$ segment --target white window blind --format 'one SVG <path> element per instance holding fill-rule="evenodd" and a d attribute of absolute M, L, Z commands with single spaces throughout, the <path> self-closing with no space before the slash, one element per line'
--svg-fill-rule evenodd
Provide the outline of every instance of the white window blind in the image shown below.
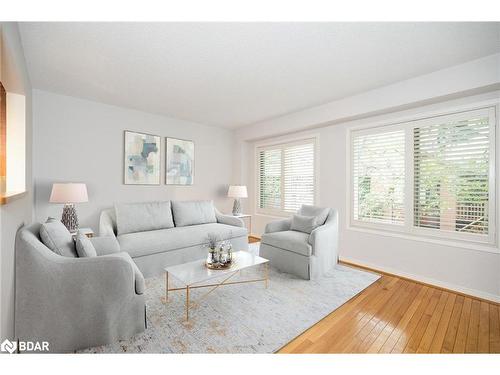
<path fill-rule="evenodd" d="M 384 132 L 355 136 L 353 140 L 353 158 L 354 216 L 355 220 L 403 225 L 404 221 L 405 158 L 405 134 L 403 129 L 398 131 Z"/>
<path fill-rule="evenodd" d="M 446 237 L 477 242 L 495 243 L 495 107 L 486 108 L 433 117 L 389 126 L 351 131 L 351 222 L 356 225 L 406 232 L 415 235 Z"/>
<path fill-rule="evenodd" d="M 298 210 L 302 204 L 314 204 L 315 200 L 315 143 L 314 139 L 309 139 L 301 141 L 265 147 L 257 149 L 258 159 L 258 199 L 259 203 L 258 206 L 261 211 L 276 212 L 294 212 Z"/>
<path fill-rule="evenodd" d="M 287 147 L 283 149 L 284 155 L 284 211 L 295 212 L 300 208 L 302 204 L 313 205 L 314 203 L 314 143 L 306 143 Z"/>
<path fill-rule="evenodd" d="M 461 232 L 488 234 L 489 171 L 489 153 L 490 141 L 489 120 L 487 116 L 479 117 L 471 114 L 471 117 L 458 120 L 437 118 L 434 124 L 414 128 L 414 226 L 419 227 Z"/>
<path fill-rule="evenodd" d="M 281 185 L 282 181 L 281 176 L 282 173 L 281 160 L 282 153 L 280 149 L 271 149 L 259 151 L 259 196 L 260 208 L 269 209 L 281 209 Z"/>

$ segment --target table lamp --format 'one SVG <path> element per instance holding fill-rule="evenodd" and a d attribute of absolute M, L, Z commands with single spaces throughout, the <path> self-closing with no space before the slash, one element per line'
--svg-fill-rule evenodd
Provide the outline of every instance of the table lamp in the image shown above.
<path fill-rule="evenodd" d="M 241 203 L 240 198 L 246 198 L 248 197 L 247 192 L 247 187 L 242 185 L 231 185 L 229 188 L 228 193 L 228 197 L 235 198 L 233 206 L 232 214 L 235 216 L 241 215 L 242 214 L 241 209 Z"/>
<path fill-rule="evenodd" d="M 61 221 L 67 228 L 71 232 L 75 232 L 79 226 L 76 210 L 74 204 L 77 203 L 88 202 L 88 197 L 86 184 L 82 183 L 53 183 L 51 194 L 49 202 L 53 203 L 60 203 L 64 204 Z"/>

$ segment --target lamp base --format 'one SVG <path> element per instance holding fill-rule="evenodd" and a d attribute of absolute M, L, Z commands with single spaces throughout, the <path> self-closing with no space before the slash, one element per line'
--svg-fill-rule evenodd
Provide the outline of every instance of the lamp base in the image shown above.
<path fill-rule="evenodd" d="M 63 209 L 61 221 L 66 227 L 70 232 L 74 232 L 78 230 L 79 226 L 78 218 L 77 215 L 76 210 L 73 204 L 65 204 Z"/>
<path fill-rule="evenodd" d="M 232 212 L 233 216 L 238 216 L 242 214 L 241 209 L 241 204 L 240 199 L 236 198 L 234 201 Z"/>

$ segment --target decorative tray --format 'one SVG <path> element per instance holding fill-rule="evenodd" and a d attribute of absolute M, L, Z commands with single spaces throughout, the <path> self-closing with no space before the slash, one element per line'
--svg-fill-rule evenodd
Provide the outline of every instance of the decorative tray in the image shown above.
<path fill-rule="evenodd" d="M 221 270 L 230 268 L 234 263 L 234 261 L 231 262 L 223 264 L 219 263 L 209 263 L 205 262 L 205 266 L 209 269 L 214 270 Z"/>

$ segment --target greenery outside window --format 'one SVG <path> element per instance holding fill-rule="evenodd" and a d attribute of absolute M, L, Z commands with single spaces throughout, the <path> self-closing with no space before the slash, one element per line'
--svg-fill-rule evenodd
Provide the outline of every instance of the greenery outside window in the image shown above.
<path fill-rule="evenodd" d="M 495 108 L 491 107 L 435 117 L 382 127 L 351 131 L 351 225 L 391 230 L 413 234 L 453 238 L 493 244 L 495 240 Z"/>

